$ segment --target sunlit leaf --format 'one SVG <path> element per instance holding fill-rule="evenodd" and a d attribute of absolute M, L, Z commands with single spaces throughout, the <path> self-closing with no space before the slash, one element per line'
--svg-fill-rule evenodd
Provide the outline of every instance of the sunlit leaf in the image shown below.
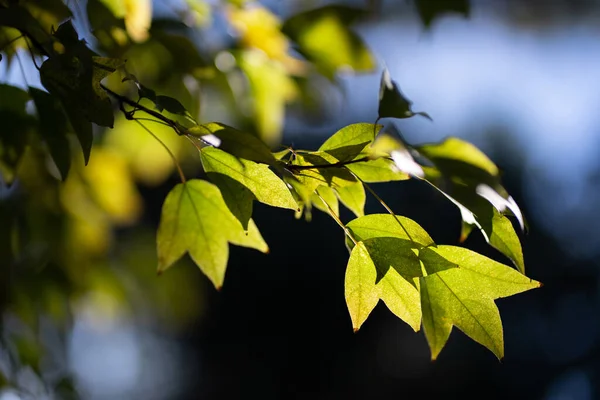
<path fill-rule="evenodd" d="M 440 246 L 430 249 L 450 262 L 459 266 L 420 278 L 421 298 L 423 314 L 423 324 L 426 336 L 430 346 L 433 360 L 437 357 L 444 346 L 454 325 L 474 340 L 491 350 L 499 359 L 503 358 L 504 350 L 502 326 L 498 309 L 492 300 L 509 296 L 538 287 L 540 283 L 531 279 L 508 267 L 467 249 L 451 246 Z"/>
<path fill-rule="evenodd" d="M 392 312 L 408 324 L 417 332 L 421 322 L 421 313 L 418 289 L 403 277 L 398 271 L 402 271 L 408 275 L 420 276 L 419 260 L 409 246 L 402 245 L 401 239 L 389 238 L 376 238 L 363 242 L 359 242 L 352 250 L 346 271 L 345 282 L 345 296 L 354 331 L 358 330 L 381 298 Z"/>
<path fill-rule="evenodd" d="M 413 112 L 411 107 L 413 103 L 403 95 L 397 83 L 391 79 L 389 72 L 386 67 L 382 73 L 379 96 L 378 119 L 391 117 L 403 119 L 404 118 L 409 118 L 415 115 L 420 115 L 430 120 L 432 119 L 426 112 Z"/>
<path fill-rule="evenodd" d="M 275 158 L 267 146 L 258 138 L 248 133 L 231 127 L 221 123 L 213 122 L 190 128 L 187 133 L 193 137 L 201 137 L 211 134 L 219 138 L 220 144 L 217 146 L 222 150 L 233 155 L 244 159 L 271 165 L 275 164 Z"/>
<path fill-rule="evenodd" d="M 346 226 L 352 233 L 356 240 L 365 240 L 378 237 L 393 237 L 406 240 L 413 240 L 417 245 L 428 246 L 435 244 L 427 232 L 419 225 L 414 221 L 408 218 L 400 216 L 395 216 L 388 214 L 370 214 L 350 221 Z"/>
<path fill-rule="evenodd" d="M 511 222 L 506 217 L 499 213 L 496 209 L 492 209 L 493 214 L 493 218 L 481 221 L 482 229 L 486 232 L 489 239 L 489 243 L 512 261 L 520 272 L 524 274 L 525 272 L 525 268 L 523 254 L 520 241 Z"/>
<path fill-rule="evenodd" d="M 158 260 L 158 271 L 162 272 L 170 267 L 188 251 L 192 259 L 214 284 L 218 290 L 223 283 L 229 253 L 228 242 L 235 243 L 265 252 L 269 249 L 257 230 L 249 228 L 247 237 L 241 224 L 229 211 L 218 188 L 214 185 L 208 182 L 200 180 L 191 180 L 184 184 L 179 184 L 173 188 L 165 200 L 157 235 Z"/>
<path fill-rule="evenodd" d="M 251 161 L 237 158 L 230 154 L 216 148 L 211 147 L 207 147 L 201 150 L 202 163 L 206 172 L 217 173 L 227 176 L 238 182 L 252 192 L 257 200 L 268 205 L 295 210 L 299 207 L 284 182 L 271 171 L 267 165 L 255 163 Z"/>
<path fill-rule="evenodd" d="M 359 36 L 349 29 L 349 25 L 365 13 L 361 10 L 339 5 L 331 5 L 294 15 L 283 24 L 282 31 L 298 45 L 298 49 L 308 60 L 313 62 L 324 75 L 332 79 L 339 70 L 349 70 L 359 72 L 369 72 L 375 67 L 375 59 L 365 44 Z"/>
<path fill-rule="evenodd" d="M 319 149 L 319 151 L 326 152 L 334 157 L 339 161 L 348 161 L 353 159 L 365 149 L 369 145 L 374 141 L 376 135 L 382 127 L 381 125 L 376 125 L 368 123 L 357 123 L 345 127 L 339 130 L 324 142 Z"/>
<path fill-rule="evenodd" d="M 409 175 L 400 171 L 392 160 L 383 157 L 374 160 L 370 160 L 349 164 L 345 166 L 363 181 L 369 183 L 396 181 L 406 180 L 409 179 Z"/>
<path fill-rule="evenodd" d="M 358 217 L 364 216 L 364 209 L 366 201 L 366 196 L 364 187 L 361 182 L 357 182 L 351 185 L 349 185 L 336 187 L 335 190 L 341 202 L 349 209 Z"/>
<path fill-rule="evenodd" d="M 319 186 L 324 185 L 335 189 L 355 184 L 359 181 L 347 170 L 342 167 L 329 167 L 335 159 L 327 153 L 319 152 L 312 152 L 314 153 L 297 154 L 292 164 L 303 168 L 299 169 L 293 169 L 293 173 L 300 183 L 307 187 L 312 194 Z"/>
<path fill-rule="evenodd" d="M 313 206 L 325 213 L 328 214 L 330 213 L 329 208 L 331 208 L 335 215 L 339 215 L 339 204 L 338 199 L 334 190 L 327 186 L 319 186 L 316 190 L 317 193 L 313 193 L 311 197 L 311 201 Z M 328 209 L 327 204 L 329 207 Z"/>
<path fill-rule="evenodd" d="M 364 244 L 360 241 L 353 249 L 348 262 L 345 277 L 345 294 L 346 302 L 351 318 L 354 331 L 358 331 L 378 302 L 379 300 L 379 292 L 376 286 L 376 279 L 377 273 L 376 268 Z"/>

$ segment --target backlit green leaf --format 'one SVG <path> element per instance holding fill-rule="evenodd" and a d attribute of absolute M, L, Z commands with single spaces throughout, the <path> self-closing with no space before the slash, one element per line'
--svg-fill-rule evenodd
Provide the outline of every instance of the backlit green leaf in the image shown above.
<path fill-rule="evenodd" d="M 241 184 L 253 193 L 257 200 L 261 202 L 272 206 L 297 210 L 298 206 L 292 195 L 284 182 L 271 171 L 267 165 L 255 163 L 251 161 L 238 158 L 217 148 L 207 147 L 201 150 L 201 157 L 203 166 L 206 172 L 217 173 L 227 176 Z"/>
<path fill-rule="evenodd" d="M 328 214 L 330 213 L 329 209 L 327 205 L 332 209 L 335 215 L 339 215 L 339 203 L 335 193 L 332 189 L 327 186 L 321 186 L 316 189 L 317 193 L 313 193 L 311 197 L 311 201 L 313 206 L 325 213 Z"/>
<path fill-rule="evenodd" d="M 379 294 L 375 284 L 377 275 L 376 268 L 364 244 L 360 241 L 353 249 L 348 262 L 345 277 L 345 294 L 346 302 L 351 318 L 354 331 L 358 331 L 371 312 L 377 304 L 379 300 Z"/>
<path fill-rule="evenodd" d="M 206 124 L 198 125 L 189 129 L 186 133 L 192 137 L 203 137 L 201 136 L 212 134 L 219 138 L 220 142 L 218 147 L 222 150 L 233 155 L 244 159 L 271 165 L 275 164 L 276 160 L 268 147 L 258 138 L 246 132 L 241 131 L 221 123 L 212 122 Z"/>
<path fill-rule="evenodd" d="M 336 187 L 335 190 L 341 202 L 358 217 L 362 217 L 364 214 L 364 209 L 366 201 L 366 196 L 364 187 L 361 182 L 357 182 L 351 185 Z"/>
<path fill-rule="evenodd" d="M 435 359 L 444 346 L 454 325 L 474 340 L 488 348 L 499 358 L 503 357 L 503 339 L 502 326 L 498 310 L 493 300 L 499 298 L 509 296 L 538 287 L 540 283 L 521 274 L 513 269 L 467 249 L 453 246 L 440 246 L 429 249 L 459 267 L 432 274 L 421 278 L 421 296 L 424 330 L 431 349 L 432 358 Z"/>
<path fill-rule="evenodd" d="M 255 226 L 250 222 L 247 236 L 239 222 L 229 211 L 218 188 L 214 185 L 208 182 L 200 180 L 191 180 L 183 184 L 178 184 L 170 192 L 164 202 L 157 236 L 158 262 L 158 269 L 159 273 L 164 271 L 170 267 L 188 251 L 192 259 L 208 277 L 218 289 L 222 286 L 228 258 L 228 242 L 257 249 L 263 252 L 267 252 L 268 248 Z"/>
<path fill-rule="evenodd" d="M 339 161 L 348 161 L 354 159 L 367 146 L 373 143 L 376 134 L 381 130 L 382 126 L 368 123 L 357 123 L 345 127 L 339 130 L 322 144 L 319 151 L 328 153 L 333 156 Z"/>
<path fill-rule="evenodd" d="M 409 175 L 403 172 L 399 171 L 392 160 L 384 157 L 373 160 L 363 161 L 361 162 L 349 164 L 345 166 L 363 181 L 369 183 L 396 181 L 405 180 L 409 179 Z"/>
<path fill-rule="evenodd" d="M 351 253 L 346 272 L 345 283 L 345 298 L 355 332 L 358 330 L 381 298 L 392 312 L 408 324 L 417 332 L 421 322 L 421 313 L 418 288 L 405 279 L 401 274 L 414 275 L 420 275 L 420 269 L 419 262 L 410 246 L 402 245 L 399 250 L 397 245 L 401 243 L 401 239 L 385 238 L 378 238 L 359 243 L 354 248 Z"/>
<path fill-rule="evenodd" d="M 393 237 L 408 240 L 413 240 L 417 245 L 428 246 L 435 244 L 427 232 L 419 225 L 414 221 L 408 218 L 400 216 L 395 216 L 388 214 L 370 214 L 350 221 L 346 226 L 349 228 L 356 240 L 365 240 L 377 237 Z"/>

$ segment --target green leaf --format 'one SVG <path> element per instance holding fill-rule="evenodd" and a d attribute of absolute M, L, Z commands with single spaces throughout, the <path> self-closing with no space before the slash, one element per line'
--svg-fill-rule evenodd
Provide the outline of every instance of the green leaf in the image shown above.
<path fill-rule="evenodd" d="M 379 293 L 380 299 L 384 301 L 389 310 L 406 323 L 416 332 L 420 329 L 422 314 L 420 300 L 420 294 L 418 288 L 401 276 L 394 268 L 390 268 L 382 279 L 378 283 Z"/>
<path fill-rule="evenodd" d="M 253 202 L 256 198 L 252 192 L 245 186 L 241 183 L 227 175 L 207 171 L 208 179 L 217 186 L 221 192 L 225 202 L 231 212 L 240 222 L 244 229 L 248 229 L 248 223 L 251 219 L 253 208 Z"/>
<path fill-rule="evenodd" d="M 377 269 L 377 277 L 376 282 L 379 282 L 387 273 L 390 267 L 396 270 L 402 277 L 409 278 L 419 277 L 423 275 L 419 258 L 414 250 L 414 244 L 407 240 L 394 237 L 376 237 L 364 240 L 363 242 L 369 254 Z"/>
<path fill-rule="evenodd" d="M 201 158 L 203 166 L 206 172 L 217 173 L 227 176 L 241 184 L 254 194 L 256 200 L 272 206 L 297 210 L 298 206 L 286 184 L 270 170 L 267 165 L 255 163 L 248 160 L 238 158 L 217 148 L 207 147 L 201 150 Z"/>
<path fill-rule="evenodd" d="M 158 268 L 159 273 L 163 272 L 170 267 L 188 251 L 193 260 L 214 284 L 218 290 L 223 283 L 228 257 L 228 242 L 256 249 L 266 253 L 269 249 L 251 220 L 247 235 L 239 222 L 229 211 L 218 188 L 214 185 L 208 182 L 200 180 L 191 180 L 183 184 L 177 184 L 168 195 L 163 205 L 160 223 L 157 234 Z"/>
<path fill-rule="evenodd" d="M 205 124 L 196 126 L 189 129 L 186 133 L 192 137 L 200 137 L 211 134 L 217 137 L 220 141 L 219 148 L 224 151 L 233 155 L 244 159 L 266 164 L 273 165 L 277 162 L 267 146 L 257 137 L 245 132 L 236 129 L 221 123 L 212 122 Z"/>
<path fill-rule="evenodd" d="M 193 117 L 181 103 L 177 99 L 167 96 L 159 95 L 155 97 L 154 102 L 158 110 L 162 112 L 164 110 L 174 114 L 180 115 L 186 118 L 195 123 L 195 119 Z M 144 93 L 147 95 L 152 96 L 152 94 Z"/>
<path fill-rule="evenodd" d="M 346 165 L 346 167 L 363 181 L 369 183 L 396 181 L 406 180 L 409 179 L 409 175 L 403 172 L 399 171 L 392 160 L 387 158 L 376 158 L 378 159 L 359 162 Z"/>
<path fill-rule="evenodd" d="M 322 144 L 318 151 L 329 153 L 339 161 L 348 161 L 353 159 L 358 155 L 369 145 L 373 142 L 377 133 L 381 130 L 382 126 L 368 123 L 356 123 L 345 127 L 339 130 Z"/>
<path fill-rule="evenodd" d="M 335 214 L 335 215 L 339 215 L 339 203 L 334 190 L 326 186 L 319 186 L 316 190 L 317 193 L 313 193 L 311 197 L 311 202 L 316 208 L 329 215 L 330 212 L 327 206 L 328 204 Z"/>
<path fill-rule="evenodd" d="M 374 57 L 360 37 L 349 29 L 349 25 L 363 15 L 364 11 L 344 6 L 331 5 L 294 15 L 284 23 L 281 31 L 298 44 L 298 51 L 314 63 L 321 73 L 331 80 L 340 69 L 350 69 L 357 72 L 365 72 L 372 71 L 375 66 Z"/>
<path fill-rule="evenodd" d="M 503 333 L 499 312 L 493 300 L 509 296 L 541 286 L 539 282 L 533 280 L 506 266 L 467 249 L 453 246 L 441 246 L 431 249 L 450 263 L 457 264 L 458 268 L 449 269 L 420 278 L 421 298 L 424 330 L 429 343 L 433 360 L 437 357 L 447 341 L 453 325 L 457 327 L 474 340 L 491 350 L 500 360 L 503 356 Z"/>
<path fill-rule="evenodd" d="M 335 187 L 335 190 L 341 202 L 358 217 L 364 216 L 364 209 L 366 201 L 366 196 L 364 187 L 361 182 L 357 182 L 351 185 Z"/>
<path fill-rule="evenodd" d="M 470 5 L 469 0 L 415 0 L 416 4 L 415 4 L 420 17 L 424 25 L 429 28 L 434 20 L 448 13 L 456 13 L 461 14 L 465 17 L 469 17 L 470 13 Z"/>
<path fill-rule="evenodd" d="M 351 318 L 353 328 L 355 332 L 359 330 L 362 325 L 379 301 L 379 292 L 376 285 L 377 270 L 364 244 L 360 241 L 354 248 L 351 253 L 348 263 L 345 276 L 345 296 L 346 302 Z"/>
<path fill-rule="evenodd" d="M 66 178 L 70 168 L 71 158 L 69 142 L 66 136 L 68 124 L 66 117 L 59 101 L 48 93 L 33 87 L 29 87 L 29 92 L 37 109 L 39 122 L 39 131 L 42 137 L 47 143 L 50 153 L 61 175 L 63 182 Z"/>
<path fill-rule="evenodd" d="M 378 119 L 391 117 L 400 119 L 409 118 L 416 115 L 420 115 L 430 120 L 432 119 L 426 112 L 413 112 L 411 107 L 413 103 L 403 95 L 397 83 L 391 79 L 389 72 L 386 67 L 382 74 L 380 85 L 378 115 Z"/>
<path fill-rule="evenodd" d="M 494 208 L 492 208 L 493 213 L 493 217 L 489 220 L 481 222 L 482 228 L 487 234 L 489 240 L 489 244 L 498 250 L 512 261 L 520 272 L 524 274 L 525 270 L 524 260 L 520 241 L 511 222 Z"/>
<path fill-rule="evenodd" d="M 418 288 L 402 277 L 399 271 L 421 274 L 419 262 L 409 246 L 401 246 L 405 252 L 398 252 L 390 256 L 388 250 L 393 250 L 400 241 L 399 239 L 384 238 L 378 238 L 363 242 L 359 242 L 352 250 L 346 271 L 345 282 L 345 296 L 354 331 L 358 330 L 381 298 L 392 312 L 408 324 L 417 332 L 421 322 L 421 313 Z M 413 267 L 406 267 L 407 260 Z M 390 263 L 395 263 L 394 268 L 390 268 Z"/>
<path fill-rule="evenodd" d="M 423 263 L 423 267 L 427 275 L 436 273 L 447 270 L 453 268 L 458 268 L 458 264 L 453 263 L 449 261 L 445 258 L 441 256 L 435 251 L 430 247 L 425 247 L 419 250 L 418 259 Z"/>
<path fill-rule="evenodd" d="M 346 226 L 350 230 L 357 241 L 360 241 L 378 237 L 393 237 L 408 240 L 412 239 L 417 245 L 426 246 L 434 245 L 435 243 L 424 229 L 414 221 L 408 218 L 400 216 L 395 216 L 388 214 L 370 214 L 350 221 Z M 410 234 L 409 238 L 406 232 Z"/>
<path fill-rule="evenodd" d="M 320 185 L 328 186 L 335 189 L 347 186 L 352 185 L 358 182 L 356 178 L 347 170 L 343 167 L 329 167 L 336 162 L 330 154 L 322 152 L 311 152 L 304 154 L 297 154 L 292 164 L 305 168 L 292 170 L 294 175 L 302 185 L 305 185 L 312 194 Z M 313 166 L 315 168 L 306 168 Z"/>
<path fill-rule="evenodd" d="M 484 153 L 471 143 L 455 137 L 450 137 L 440 143 L 417 146 L 416 149 L 422 154 L 432 161 L 443 173 L 450 175 L 464 176 L 465 174 L 472 175 L 482 175 L 475 168 L 488 174 L 493 177 L 497 177 L 500 174 L 498 168 Z"/>

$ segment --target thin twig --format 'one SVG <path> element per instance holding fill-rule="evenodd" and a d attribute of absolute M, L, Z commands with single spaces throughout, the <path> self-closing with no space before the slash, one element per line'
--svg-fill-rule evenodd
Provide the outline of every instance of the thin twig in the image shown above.
<path fill-rule="evenodd" d="M 185 184 L 186 183 L 186 179 L 181 167 L 175 156 L 164 142 L 159 138 L 149 129 L 141 122 L 137 119 L 132 119 L 136 122 L 144 129 L 153 137 L 159 142 L 168 153 L 172 159 L 177 169 L 180 176 L 181 182 Z"/>
<path fill-rule="evenodd" d="M 345 232 L 346 236 L 348 236 L 355 245 L 359 244 L 358 243 L 354 237 L 352 235 L 349 230 L 343 223 L 341 220 L 329 205 L 317 191 L 315 189 L 314 193 L 318 196 L 328 209 L 329 213 L 331 216 Z"/>
<path fill-rule="evenodd" d="M 150 109 L 132 100 L 113 91 L 101 83 L 100 86 L 108 93 L 112 96 L 116 98 L 120 103 L 126 104 L 132 107 L 136 110 L 140 110 L 152 116 L 168 125 L 175 130 L 178 135 L 183 135 L 186 133 L 181 129 L 181 125 L 175 121 L 170 119 L 158 112 Z M 130 114 L 129 118 L 130 120 L 132 116 Z"/>
<path fill-rule="evenodd" d="M 401 222 L 398 217 L 382 198 L 366 183 L 355 174 L 353 174 L 363 185 L 379 202 L 388 212 L 388 213 L 392 215 L 406 234 L 409 239 L 416 247 L 420 247 L 414 240 L 408 231 Z"/>

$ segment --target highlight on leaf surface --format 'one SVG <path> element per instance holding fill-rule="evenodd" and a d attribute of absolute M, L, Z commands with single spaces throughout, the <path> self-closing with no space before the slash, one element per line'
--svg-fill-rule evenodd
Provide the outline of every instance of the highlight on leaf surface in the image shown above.
<path fill-rule="evenodd" d="M 169 268 L 187 252 L 202 271 L 213 283 L 218 290 L 222 286 L 225 274 L 229 252 L 228 243 L 256 249 L 262 252 L 268 252 L 268 247 L 251 219 L 246 233 L 241 224 L 230 212 L 218 188 L 209 182 L 195 179 L 175 186 L 168 195 L 163 205 L 160 223 L 157 234 L 158 268 L 159 274 Z"/>

